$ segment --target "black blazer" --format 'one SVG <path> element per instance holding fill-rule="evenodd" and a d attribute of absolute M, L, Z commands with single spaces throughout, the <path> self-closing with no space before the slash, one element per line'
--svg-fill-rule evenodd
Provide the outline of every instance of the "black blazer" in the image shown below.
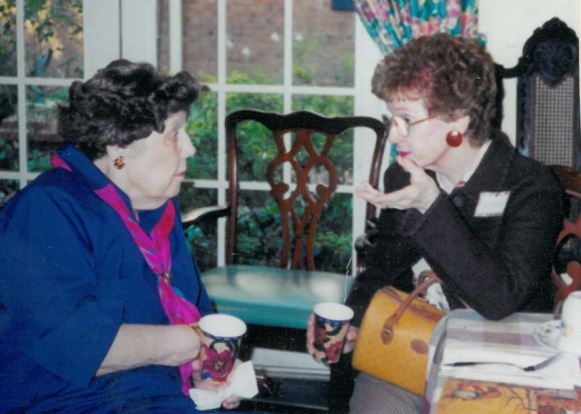
<path fill-rule="evenodd" d="M 550 275 L 553 245 L 562 226 L 566 202 L 565 193 L 559 181 L 539 162 L 517 154 L 510 145 L 499 136 L 494 139 L 477 169 L 467 183 L 447 194 L 443 190 L 431 207 L 423 215 L 416 209 L 403 210 L 387 209 L 381 211 L 378 222 L 379 236 L 366 255 L 367 268 L 357 279 L 347 302 L 355 311 L 354 325 L 358 325 L 373 294 L 381 287 L 391 285 L 407 291 L 413 288 L 411 267 L 423 257 L 441 279 L 444 292 L 452 309 L 467 305 L 488 319 L 498 320 L 516 311 L 550 311 L 552 307 L 552 286 Z M 510 192 L 503 212 L 480 218 L 475 215 L 477 205 L 483 192 L 498 194 Z M 384 186 L 386 193 L 408 185 L 410 175 L 394 163 L 384 174 Z"/>

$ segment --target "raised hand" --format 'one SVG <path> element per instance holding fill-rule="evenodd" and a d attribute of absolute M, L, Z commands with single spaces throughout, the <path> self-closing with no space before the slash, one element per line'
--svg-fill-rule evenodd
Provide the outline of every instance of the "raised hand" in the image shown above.
<path fill-rule="evenodd" d="M 360 197 L 380 208 L 393 208 L 402 210 L 414 208 L 423 213 L 428 209 L 439 195 L 439 190 L 434 180 L 420 167 L 412 160 L 408 158 L 397 157 L 397 162 L 402 168 L 410 174 L 410 184 L 402 189 L 388 193 L 383 193 L 373 188 L 368 182 L 364 182 L 361 187 L 355 189 L 355 194 Z"/>

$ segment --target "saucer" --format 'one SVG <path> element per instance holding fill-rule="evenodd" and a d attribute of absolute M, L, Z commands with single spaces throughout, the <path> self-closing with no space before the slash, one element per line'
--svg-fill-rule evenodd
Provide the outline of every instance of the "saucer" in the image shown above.
<path fill-rule="evenodd" d="M 561 340 L 560 320 L 552 320 L 541 324 L 535 328 L 533 335 L 536 341 L 543 346 L 550 349 L 569 353 L 581 356 L 581 343 L 578 341 L 572 342 L 574 341 Z"/>

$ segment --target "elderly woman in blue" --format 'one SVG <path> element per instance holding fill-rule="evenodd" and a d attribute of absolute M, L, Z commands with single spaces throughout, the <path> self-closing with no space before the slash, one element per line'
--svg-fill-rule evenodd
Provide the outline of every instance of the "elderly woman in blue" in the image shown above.
<path fill-rule="evenodd" d="M 0 317 L 0 413 L 61 413 L 148 412 L 197 413 L 196 405 L 185 394 L 191 386 L 192 361 L 196 361 L 200 345 L 199 336 L 187 325 L 212 310 L 195 264 L 187 250 L 175 197 L 185 176 L 186 160 L 196 152 L 185 130 L 187 113 L 198 94 L 199 86 L 195 79 L 183 71 L 171 77 L 162 76 L 149 65 L 120 60 L 111 63 L 86 82 L 74 82 L 70 89 L 68 106 L 60 107 L 59 130 L 66 143 L 53 158 L 53 169 L 42 174 L 7 205 L 0 216 Z M 235 408 L 240 402 L 235 395 L 223 402 L 223 408 Z"/>

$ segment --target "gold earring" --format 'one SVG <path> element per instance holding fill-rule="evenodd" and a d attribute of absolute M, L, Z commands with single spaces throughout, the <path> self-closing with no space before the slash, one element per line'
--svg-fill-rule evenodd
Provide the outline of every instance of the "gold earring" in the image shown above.
<path fill-rule="evenodd" d="M 119 156 L 115 158 L 114 162 L 114 166 L 118 169 L 122 169 L 124 166 L 126 162 L 125 158 L 123 156 Z"/>

